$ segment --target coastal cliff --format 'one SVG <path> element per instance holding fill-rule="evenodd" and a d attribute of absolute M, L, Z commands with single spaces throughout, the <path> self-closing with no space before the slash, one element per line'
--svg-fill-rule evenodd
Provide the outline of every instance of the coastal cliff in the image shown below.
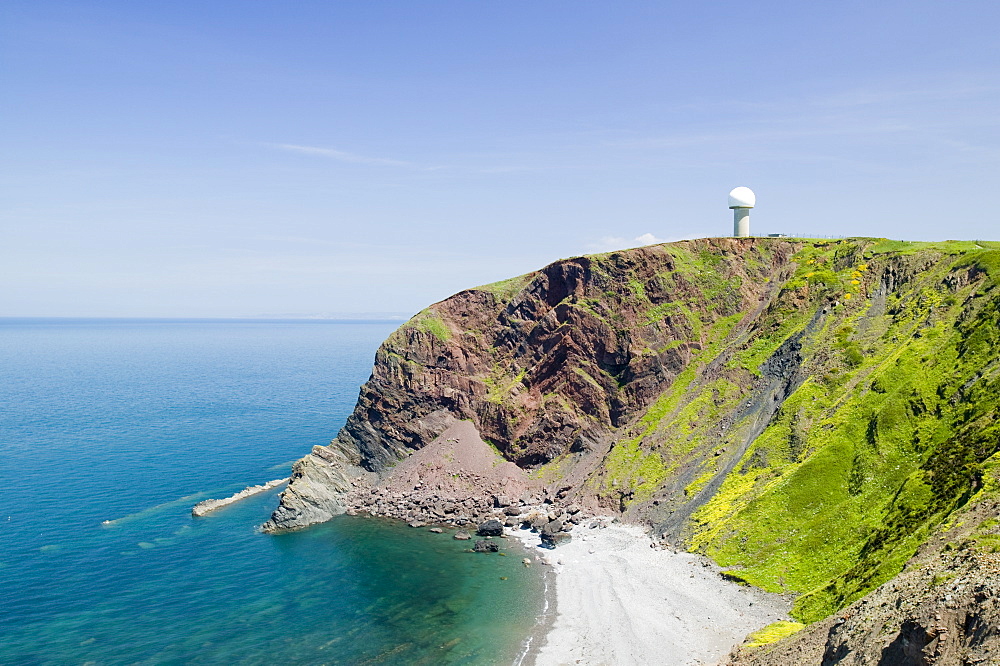
<path fill-rule="evenodd" d="M 716 239 L 672 246 L 673 254 L 660 246 L 559 261 L 535 273 L 462 292 L 419 313 L 387 339 L 377 352 L 372 376 L 363 386 L 354 412 L 330 447 L 317 447 L 295 467 L 289 491 L 267 529 L 298 527 L 323 520 L 344 510 L 338 499 L 353 478 L 368 473 L 380 473 L 439 435 L 455 418 L 472 420 L 482 436 L 518 466 L 535 469 L 570 455 L 597 464 L 615 440 L 617 431 L 650 405 L 701 352 L 707 332 L 719 320 L 757 309 L 797 249 L 797 244 Z M 752 252 L 761 261 L 745 262 L 743 253 Z"/>
<path fill-rule="evenodd" d="M 794 613 L 815 631 L 825 618 L 889 583 L 919 551 L 945 530 L 958 511 L 975 519 L 958 548 L 975 559 L 996 546 L 995 512 L 975 510 L 998 494 L 998 411 L 1000 396 L 1000 242 L 911 243 L 873 239 L 836 240 L 724 238 L 680 242 L 563 260 L 518 278 L 461 292 L 419 313 L 384 342 L 353 413 L 331 446 L 317 448 L 294 466 L 290 485 L 265 530 L 278 531 L 320 522 L 349 509 L 351 492 L 374 483 L 458 421 L 470 421 L 484 442 L 551 493 L 594 512 L 613 513 L 651 528 L 658 538 L 713 557 L 733 579 L 797 596 Z"/>

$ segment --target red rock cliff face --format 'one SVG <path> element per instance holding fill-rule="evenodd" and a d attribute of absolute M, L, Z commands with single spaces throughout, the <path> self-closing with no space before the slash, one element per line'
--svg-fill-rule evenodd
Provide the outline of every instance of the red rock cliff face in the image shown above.
<path fill-rule="evenodd" d="M 784 270 L 800 243 L 764 239 L 706 239 L 562 260 L 518 279 L 463 291 L 422 311 L 389 337 L 377 352 L 373 374 L 361 390 L 357 406 L 331 448 L 314 452 L 325 461 L 304 460 L 295 470 L 290 490 L 307 485 L 309 468 L 331 464 L 328 458 L 344 457 L 343 464 L 376 473 L 431 441 L 455 418 L 472 420 L 482 435 L 508 459 L 525 468 L 541 465 L 565 453 L 604 452 L 611 433 L 646 407 L 686 367 L 716 319 L 757 308 L 772 280 Z M 298 525 L 296 501 L 283 501 L 284 520 L 272 521 L 274 528 Z M 312 519 L 343 510 L 334 503 L 317 513 L 315 505 L 306 507 Z"/>
<path fill-rule="evenodd" d="M 699 331 L 717 318 L 757 307 L 769 276 L 779 271 L 794 251 L 793 243 L 770 243 L 763 254 L 754 240 L 716 239 L 562 260 L 522 278 L 523 287 L 506 297 L 499 285 L 464 291 L 425 310 L 393 334 L 378 351 L 372 377 L 362 388 L 358 405 L 338 439 L 356 444 L 365 468 L 375 472 L 439 434 L 442 411 L 475 422 L 483 436 L 522 468 L 541 464 L 572 450 L 586 451 L 646 406 L 677 376 L 700 346 Z M 720 258 L 710 279 L 723 287 L 712 302 L 703 302 L 699 312 L 670 307 L 672 303 L 705 295 L 696 270 L 687 265 L 678 271 L 678 263 L 701 251 Z M 755 275 L 747 275 L 746 253 L 757 255 Z"/>

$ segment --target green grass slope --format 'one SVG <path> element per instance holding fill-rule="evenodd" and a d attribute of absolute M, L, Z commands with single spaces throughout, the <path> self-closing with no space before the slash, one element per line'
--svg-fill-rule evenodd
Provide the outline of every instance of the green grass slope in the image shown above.
<path fill-rule="evenodd" d="M 707 553 L 738 577 L 769 590 L 799 593 L 795 617 L 810 623 L 842 608 L 895 575 L 934 529 L 983 487 L 983 467 L 997 461 L 1000 433 L 1000 244 L 988 242 L 911 243 L 873 239 L 804 242 L 759 312 L 718 313 L 698 318 L 707 308 L 684 302 L 663 304 L 652 320 L 668 312 L 687 317 L 702 348 L 664 393 L 624 432 L 589 483 L 597 493 L 620 500 L 622 508 L 684 539 L 690 548 Z M 713 289 L 707 276 L 701 297 L 710 304 L 726 297 L 727 284 Z M 699 269 L 707 270 L 712 262 L 701 256 Z"/>

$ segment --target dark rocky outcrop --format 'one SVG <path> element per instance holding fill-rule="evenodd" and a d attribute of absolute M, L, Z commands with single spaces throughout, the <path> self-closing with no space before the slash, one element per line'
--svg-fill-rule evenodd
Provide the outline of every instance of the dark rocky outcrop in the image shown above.
<path fill-rule="evenodd" d="M 360 466 L 361 459 L 359 453 L 335 440 L 328 447 L 314 447 L 311 453 L 293 465 L 289 486 L 280 494 L 280 503 L 269 520 L 260 527 L 263 531 L 270 532 L 301 527 L 306 525 L 324 522 L 348 509 L 344 496 L 361 482 L 373 476 Z"/>
<path fill-rule="evenodd" d="M 478 527 L 477 534 L 480 536 L 503 536 L 504 525 L 498 520 L 492 519 L 481 523 Z"/>

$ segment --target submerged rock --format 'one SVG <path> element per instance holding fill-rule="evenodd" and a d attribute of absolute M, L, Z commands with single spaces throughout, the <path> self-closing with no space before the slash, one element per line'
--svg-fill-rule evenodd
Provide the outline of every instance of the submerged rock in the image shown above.
<path fill-rule="evenodd" d="M 454 534 L 453 538 L 457 540 L 469 540 L 472 538 L 471 534 L 465 531 L 458 531 Z"/>
<path fill-rule="evenodd" d="M 477 540 L 474 545 L 473 550 L 475 552 L 499 552 L 499 545 L 494 542 L 486 540 Z"/>

